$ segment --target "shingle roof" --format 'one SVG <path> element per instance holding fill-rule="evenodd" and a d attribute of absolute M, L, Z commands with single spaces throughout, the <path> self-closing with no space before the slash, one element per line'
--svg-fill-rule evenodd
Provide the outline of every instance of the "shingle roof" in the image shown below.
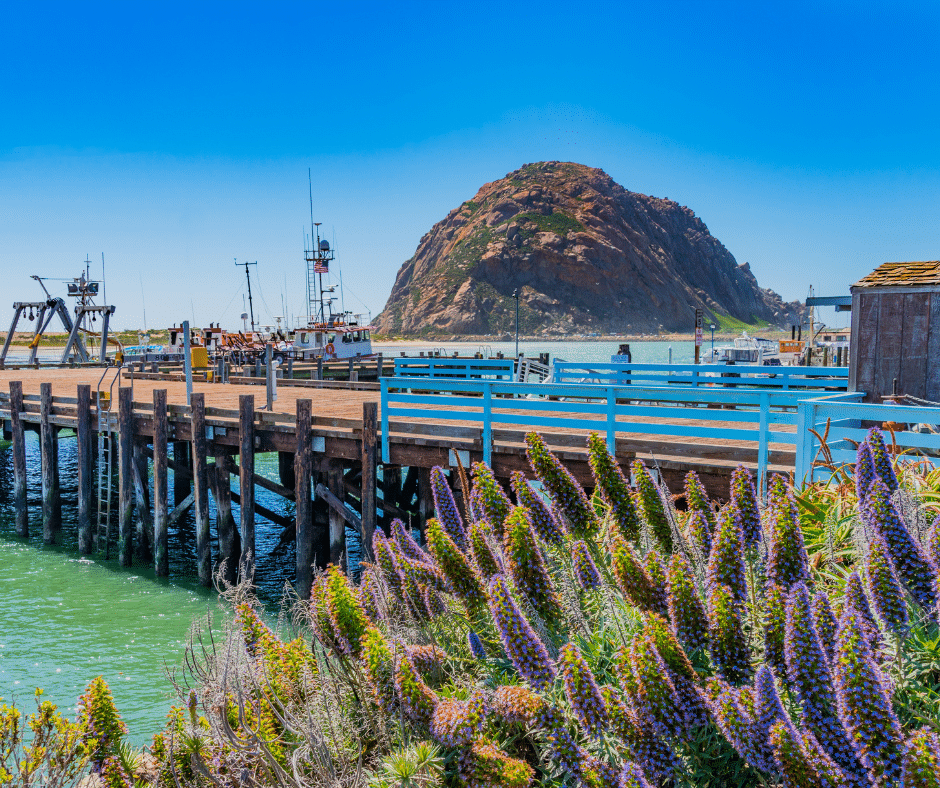
<path fill-rule="evenodd" d="M 914 287 L 932 285 L 940 286 L 940 260 L 933 261 L 907 262 L 890 262 L 884 263 L 867 276 L 855 283 L 852 287 Z"/>

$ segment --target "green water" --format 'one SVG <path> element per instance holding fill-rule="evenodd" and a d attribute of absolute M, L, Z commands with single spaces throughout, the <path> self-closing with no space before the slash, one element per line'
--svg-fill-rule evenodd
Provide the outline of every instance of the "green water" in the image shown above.
<path fill-rule="evenodd" d="M 150 566 L 122 567 L 98 553 L 84 558 L 76 550 L 75 439 L 60 437 L 59 456 L 63 520 L 60 545 L 42 545 L 39 443 L 34 434 L 27 434 L 28 499 L 31 535 L 25 540 L 15 536 L 12 506 L 12 469 L 10 443 L 0 441 L 0 697 L 27 710 L 34 708 L 33 694 L 37 686 L 70 717 L 75 716 L 76 700 L 92 678 L 101 674 L 110 686 L 132 742 L 146 745 L 163 724 L 170 705 L 179 704 L 166 671 L 181 668 L 188 634 L 193 623 L 204 623 L 210 613 L 216 623 L 224 612 L 215 592 L 200 587 L 195 577 L 194 528 L 191 512 L 170 530 L 171 580 L 156 578 Z M 293 579 L 293 546 L 277 545 L 281 528 L 259 521 L 257 532 L 259 596 L 273 607 L 286 583 Z M 268 507 L 290 515 L 291 505 L 259 489 L 256 497 Z M 258 471 L 273 478 L 276 474 L 276 456 L 258 455 Z M 214 509 L 210 509 L 213 545 L 215 549 Z"/>

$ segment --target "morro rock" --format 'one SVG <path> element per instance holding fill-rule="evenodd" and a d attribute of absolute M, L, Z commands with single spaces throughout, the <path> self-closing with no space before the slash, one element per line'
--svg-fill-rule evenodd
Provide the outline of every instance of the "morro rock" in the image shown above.
<path fill-rule="evenodd" d="M 760 288 L 747 263 L 740 265 L 691 210 L 672 201 L 627 191 L 601 170 L 573 163 L 547 162 L 527 165 L 501 179 L 484 185 L 473 199 L 454 209 L 422 238 L 413 257 L 402 265 L 384 311 L 373 321 L 380 333 L 391 335 L 495 334 L 512 331 L 515 325 L 514 291 L 518 291 L 520 332 L 529 335 L 692 331 L 695 307 L 705 309 L 706 323 L 728 317 L 744 323 L 785 326 L 798 321 L 799 303 L 786 303 L 774 292 Z"/>

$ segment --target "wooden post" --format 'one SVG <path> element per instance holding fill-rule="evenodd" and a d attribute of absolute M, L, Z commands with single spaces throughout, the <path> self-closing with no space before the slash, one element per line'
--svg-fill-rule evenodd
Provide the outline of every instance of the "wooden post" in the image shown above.
<path fill-rule="evenodd" d="M 133 431 L 132 394 L 130 387 L 119 387 L 118 433 L 119 455 L 119 530 L 118 549 L 120 566 L 127 567 L 131 565 L 133 549 L 133 509 L 134 505 L 133 484 Z"/>
<path fill-rule="evenodd" d="M 153 441 L 154 461 L 154 529 L 155 571 L 157 576 L 169 576 L 168 539 L 168 434 L 167 407 L 167 391 L 162 389 L 153 390 L 154 418 L 154 437 Z"/>
<path fill-rule="evenodd" d="M 78 385 L 77 390 L 77 422 L 76 426 L 77 444 L 77 464 L 78 488 L 77 492 L 78 536 L 78 545 L 80 553 L 88 555 L 93 551 L 92 501 L 95 483 L 93 461 L 93 447 L 91 412 L 91 392 L 90 385 Z"/>
<path fill-rule="evenodd" d="M 313 527 L 311 494 L 312 458 L 311 430 L 312 426 L 312 402 L 308 399 L 298 399 L 296 403 L 296 451 L 294 457 L 294 472 L 296 511 L 296 590 L 301 599 L 308 599 L 310 594 L 312 579 L 311 567 L 314 561 Z"/>
<path fill-rule="evenodd" d="M 12 438 L 12 448 L 14 468 L 14 491 L 15 531 L 18 536 L 25 537 L 29 536 L 28 523 L 26 459 L 24 430 L 20 415 L 23 410 L 23 390 L 21 381 L 11 381 L 9 385 L 10 391 L 11 424 Z"/>
<path fill-rule="evenodd" d="M 244 565 L 243 571 L 246 578 L 252 578 L 255 558 L 254 485 L 253 481 L 254 469 L 254 395 L 239 395 L 240 471 L 240 524 L 242 553 L 241 560 Z"/>
<path fill-rule="evenodd" d="M 40 383 L 40 424 L 43 536 L 45 544 L 54 543 L 56 534 L 61 529 L 60 511 L 58 505 L 58 482 L 56 456 L 56 429 L 50 420 L 52 403 L 51 382 Z"/>
<path fill-rule="evenodd" d="M 153 556 L 151 550 L 152 530 L 152 522 L 149 504 L 149 464 L 147 456 L 139 442 L 134 441 L 133 450 L 134 461 L 133 474 L 136 507 L 138 515 L 136 523 L 136 556 L 141 564 L 149 564 Z"/>
<path fill-rule="evenodd" d="M 191 420 L 194 504 L 196 535 L 197 566 L 200 583 L 208 588 L 212 586 L 212 569 L 208 493 L 207 450 L 205 416 L 205 395 L 201 393 L 194 393 L 191 398 Z"/>
<path fill-rule="evenodd" d="M 342 516 L 331 508 L 329 512 L 329 525 L 330 563 L 346 569 L 346 561 L 344 553 L 345 535 L 345 521 Z M 332 460 L 328 464 L 327 479 L 327 487 L 341 502 L 345 500 L 345 488 L 342 461 Z"/>
<path fill-rule="evenodd" d="M 217 515 L 217 527 L 219 543 L 219 560 L 225 564 L 224 578 L 227 583 L 232 584 L 236 583 L 241 550 L 239 534 L 231 510 L 231 493 L 228 455 L 217 446 L 214 456 L 215 458 L 214 471 L 211 477 L 216 501 Z"/>
<path fill-rule="evenodd" d="M 375 560 L 372 554 L 372 538 L 376 525 L 377 420 L 378 402 L 363 402 L 363 427 L 361 447 L 362 474 L 361 481 L 361 514 L 363 533 L 362 555 L 369 561 Z"/>
<path fill-rule="evenodd" d="M 419 529 L 421 537 L 420 543 L 425 545 L 425 534 L 427 521 L 434 516 L 434 502 L 431 481 L 431 470 L 423 467 L 418 469 L 419 482 L 418 485 Z"/>
<path fill-rule="evenodd" d="M 317 361 L 316 380 L 323 380 L 323 357 L 318 357 Z"/>
<path fill-rule="evenodd" d="M 383 499 L 383 503 L 388 507 L 398 507 L 401 493 L 401 466 L 383 465 L 382 473 L 383 477 L 382 483 Z M 386 517 L 389 513 L 388 508 L 386 508 Z"/>
<path fill-rule="evenodd" d="M 377 380 L 380 380 L 383 375 L 383 354 L 379 353 L 377 356 L 376 375 Z"/>
<path fill-rule="evenodd" d="M 173 488 L 174 492 L 174 506 L 179 506 L 189 495 L 191 491 L 189 477 L 185 474 L 174 472 Z M 174 464 L 179 468 L 187 470 L 191 468 L 190 463 L 189 443 L 185 441 L 173 441 L 173 454 Z"/>

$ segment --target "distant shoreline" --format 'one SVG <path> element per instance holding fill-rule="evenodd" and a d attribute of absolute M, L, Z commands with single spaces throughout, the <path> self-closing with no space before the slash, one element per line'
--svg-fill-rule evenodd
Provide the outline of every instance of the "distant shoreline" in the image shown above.
<path fill-rule="evenodd" d="M 600 335 L 596 336 L 578 335 L 562 336 L 520 335 L 519 342 L 534 343 L 577 342 L 581 343 L 602 342 L 628 343 L 635 342 L 665 342 L 694 341 L 694 335 L 682 333 L 653 335 Z M 503 334 L 492 336 L 465 336 L 453 335 L 423 338 L 388 338 L 373 334 L 372 340 L 375 345 L 403 347 L 441 343 L 480 344 L 515 341 L 515 336 Z M 748 332 L 753 336 L 775 340 L 789 339 L 790 332 L 772 331 Z M 741 332 L 715 332 L 714 341 L 728 342 L 741 336 Z M 704 342 L 710 344 L 712 337 L 711 332 L 705 331 Z"/>

